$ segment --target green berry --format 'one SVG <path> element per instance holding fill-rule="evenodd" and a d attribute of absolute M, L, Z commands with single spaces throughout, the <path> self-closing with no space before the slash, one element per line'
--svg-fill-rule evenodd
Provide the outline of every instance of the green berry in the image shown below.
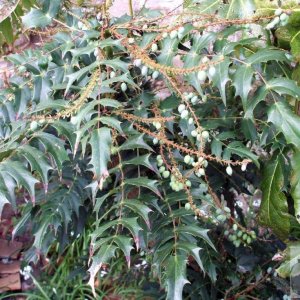
<path fill-rule="evenodd" d="M 36 121 L 32 121 L 30 125 L 30 129 L 31 131 L 35 131 L 38 127 L 38 123 Z"/>
<path fill-rule="evenodd" d="M 126 92 L 127 88 L 127 84 L 123 82 L 121 85 L 121 90 L 124 92 Z"/>
<path fill-rule="evenodd" d="M 194 137 L 197 137 L 198 134 L 196 130 L 192 130 L 194 131 L 191 131 L 191 135 Z"/>
<path fill-rule="evenodd" d="M 192 99 L 194 97 L 194 93 L 192 92 L 190 92 L 187 97 L 188 99 Z"/>
<path fill-rule="evenodd" d="M 277 15 L 277 18 L 276 16 L 272 22 L 274 22 L 272 23 L 276 25 L 279 24 L 280 20 L 280 19 Z"/>
<path fill-rule="evenodd" d="M 179 33 L 175 30 L 173 30 L 172 32 L 171 30 L 170 37 L 172 39 L 173 39 L 177 38 L 178 34 Z"/>
<path fill-rule="evenodd" d="M 160 158 L 157 162 L 157 164 L 159 167 L 162 166 L 163 162 L 162 158 L 161 160 Z"/>
<path fill-rule="evenodd" d="M 249 245 L 252 241 L 251 237 L 249 235 L 247 238 L 247 242 Z"/>
<path fill-rule="evenodd" d="M 243 233 L 242 231 L 238 231 L 237 234 L 238 237 L 242 237 Z"/>
<path fill-rule="evenodd" d="M 216 68 L 213 66 L 211 66 L 208 71 L 209 76 L 212 77 L 214 76 L 216 72 Z"/>
<path fill-rule="evenodd" d="M 134 44 L 135 43 L 135 39 L 133 38 L 129 38 L 128 41 L 129 44 Z"/>
<path fill-rule="evenodd" d="M 229 207 L 225 206 L 224 209 L 225 212 L 230 213 L 231 211 Z"/>
<path fill-rule="evenodd" d="M 159 140 L 156 138 L 153 139 L 153 144 L 156 145 L 158 144 Z"/>
<path fill-rule="evenodd" d="M 154 122 L 153 124 L 156 128 L 158 131 L 160 129 L 162 125 L 161 124 L 160 122 Z"/>
<path fill-rule="evenodd" d="M 241 169 L 244 173 L 245 170 L 246 172 L 247 164 L 242 164 Z"/>
<path fill-rule="evenodd" d="M 192 209 L 191 208 L 191 207 L 190 203 L 186 203 L 185 205 L 185 209 L 188 210 Z"/>
<path fill-rule="evenodd" d="M 183 34 L 183 33 L 185 29 L 184 27 L 180 27 L 178 30 L 178 33 Z"/>
<path fill-rule="evenodd" d="M 201 60 L 202 63 L 205 64 L 209 62 L 211 60 L 206 56 L 204 56 Z"/>
<path fill-rule="evenodd" d="M 163 178 L 168 178 L 170 175 L 170 171 L 166 170 L 165 172 L 164 170 L 162 174 Z"/>
<path fill-rule="evenodd" d="M 158 78 L 159 74 L 159 72 L 158 71 L 154 71 L 152 75 L 152 79 L 154 79 L 154 80 Z"/>
<path fill-rule="evenodd" d="M 266 29 L 269 30 L 273 29 L 275 27 L 275 23 L 273 21 L 271 22 L 266 25 Z"/>
<path fill-rule="evenodd" d="M 165 32 L 162 34 L 163 38 L 167 38 L 168 37 L 168 33 Z"/>
<path fill-rule="evenodd" d="M 116 74 L 113 70 L 110 74 L 110 77 L 111 79 L 115 77 L 116 75 Z"/>
<path fill-rule="evenodd" d="M 233 171 L 231 167 L 232 166 L 227 166 L 226 171 L 226 172 L 230 177 L 233 173 Z"/>
<path fill-rule="evenodd" d="M 204 139 L 208 139 L 209 137 L 209 132 L 207 131 L 202 131 L 202 133 L 201 134 Z"/>
<path fill-rule="evenodd" d="M 186 180 L 185 184 L 186 184 L 187 187 L 191 187 L 191 185 L 192 185 L 190 180 Z"/>
<path fill-rule="evenodd" d="M 191 102 L 194 106 L 197 102 L 198 103 L 199 100 L 197 96 L 193 96 L 191 99 Z"/>
<path fill-rule="evenodd" d="M 184 157 L 184 161 L 186 164 L 190 164 L 191 160 L 191 156 L 187 155 Z"/>
<path fill-rule="evenodd" d="M 178 107 L 178 112 L 181 113 L 185 110 L 186 106 L 184 104 L 180 104 Z"/>
<path fill-rule="evenodd" d="M 24 66 L 20 66 L 18 69 L 19 73 L 23 74 L 24 73 L 26 72 L 26 67 Z"/>
<path fill-rule="evenodd" d="M 189 118 L 188 120 L 188 124 L 191 125 L 195 122 L 194 121 L 193 118 Z"/>
<path fill-rule="evenodd" d="M 237 224 L 233 224 L 233 227 L 232 227 L 235 232 L 238 228 Z"/>
<path fill-rule="evenodd" d="M 220 215 L 221 213 L 222 215 L 222 210 L 219 208 L 216 209 L 216 214 Z"/>
<path fill-rule="evenodd" d="M 112 155 L 113 155 L 117 154 L 118 150 L 118 148 L 116 147 L 111 147 L 110 151 Z"/>
<path fill-rule="evenodd" d="M 145 76 L 148 74 L 148 67 L 147 66 L 143 66 L 141 72 L 142 75 Z"/>
<path fill-rule="evenodd" d="M 165 171 L 167 169 L 163 166 L 162 165 L 159 169 L 160 174 L 161 173 Z"/>
<path fill-rule="evenodd" d="M 157 155 L 156 160 L 159 161 L 157 160 L 162 160 L 162 156 L 161 155 Z"/>
<path fill-rule="evenodd" d="M 247 240 L 248 236 L 245 232 L 242 237 L 244 239 L 242 240 Z"/>
<path fill-rule="evenodd" d="M 141 59 L 137 59 L 134 61 L 134 65 L 138 67 L 140 67 L 142 64 L 142 60 Z"/>
<path fill-rule="evenodd" d="M 286 13 L 282 13 L 284 14 L 281 14 L 280 19 L 282 21 L 286 21 L 289 17 Z"/>
<path fill-rule="evenodd" d="M 224 215 L 219 215 L 216 217 L 218 221 L 223 222 L 227 219 L 226 218 Z"/>
<path fill-rule="evenodd" d="M 155 42 L 153 45 L 152 43 L 151 49 L 154 53 L 155 52 L 158 50 L 158 46 Z"/>
<path fill-rule="evenodd" d="M 178 183 L 179 190 L 182 190 L 184 187 L 183 183 L 181 182 Z"/>
<path fill-rule="evenodd" d="M 204 82 L 206 80 L 207 76 L 207 75 L 206 71 L 202 70 L 200 72 L 199 70 L 197 77 L 199 81 Z"/>
<path fill-rule="evenodd" d="M 181 113 L 181 118 L 183 119 L 187 118 L 189 113 L 188 112 L 187 110 L 183 110 Z"/>
<path fill-rule="evenodd" d="M 225 230 L 224 233 L 225 236 L 228 236 L 229 235 L 229 231 L 227 230 Z"/>
<path fill-rule="evenodd" d="M 282 14 L 282 10 L 283 9 L 279 8 L 275 10 L 274 14 L 277 16 L 281 15 Z"/>

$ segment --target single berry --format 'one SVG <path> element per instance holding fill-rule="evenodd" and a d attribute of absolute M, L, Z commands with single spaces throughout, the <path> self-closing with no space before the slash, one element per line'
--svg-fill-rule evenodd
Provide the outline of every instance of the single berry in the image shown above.
<path fill-rule="evenodd" d="M 233 173 L 233 171 L 231 167 L 232 166 L 227 166 L 226 171 L 226 172 L 230 177 Z"/>
<path fill-rule="evenodd" d="M 162 166 L 163 162 L 162 158 L 161 160 L 160 158 L 157 162 L 158 167 Z"/>
<path fill-rule="evenodd" d="M 160 122 L 153 122 L 153 123 L 157 130 L 159 130 L 161 127 L 162 126 Z"/>
<path fill-rule="evenodd" d="M 283 9 L 279 8 L 275 10 L 274 14 L 277 16 L 281 15 L 282 14 L 282 10 Z"/>
<path fill-rule="evenodd" d="M 142 60 L 141 59 L 137 59 L 134 61 L 134 65 L 138 67 L 140 67 L 142 64 Z"/>
<path fill-rule="evenodd" d="M 188 124 L 191 125 L 195 122 L 194 121 L 193 118 L 189 118 L 188 120 Z"/>
<path fill-rule="evenodd" d="M 124 92 L 126 92 L 127 88 L 127 84 L 123 82 L 121 85 L 121 90 Z"/>
<path fill-rule="evenodd" d="M 284 14 L 281 14 L 280 19 L 282 21 L 284 21 L 288 19 L 289 18 L 287 14 L 286 13 L 282 13 Z"/>
<path fill-rule="evenodd" d="M 191 207 L 190 203 L 186 203 L 185 205 L 185 209 L 188 210 L 192 209 L 191 208 Z"/>
<path fill-rule="evenodd" d="M 204 82 L 206 80 L 207 76 L 207 75 L 206 71 L 202 70 L 200 72 L 199 70 L 197 77 L 199 81 Z"/>
<path fill-rule="evenodd" d="M 152 43 L 151 49 L 154 53 L 155 52 L 158 50 L 158 46 L 155 42 L 153 45 Z"/>
<path fill-rule="evenodd" d="M 186 106 L 184 104 L 180 104 L 178 107 L 178 112 L 181 113 L 185 110 Z"/>
<path fill-rule="evenodd" d="M 188 112 L 187 110 L 183 110 L 181 113 L 181 118 L 183 119 L 187 118 L 189 113 Z"/>
<path fill-rule="evenodd" d="M 183 33 L 185 29 L 184 27 L 180 27 L 178 30 L 179 33 L 182 34 L 183 34 Z"/>
<path fill-rule="evenodd" d="M 238 228 L 237 224 L 233 224 L 233 227 L 232 227 L 235 232 Z"/>
<path fill-rule="evenodd" d="M 31 131 L 35 131 L 38 127 L 38 123 L 36 121 L 32 121 L 30 125 L 30 129 Z"/>
<path fill-rule="evenodd" d="M 186 180 L 185 184 L 186 184 L 187 187 L 191 187 L 191 185 L 192 185 L 190 180 Z"/>
<path fill-rule="evenodd" d="M 204 139 L 208 139 L 209 137 L 209 132 L 207 131 L 202 131 L 202 133 L 201 134 Z"/>
<path fill-rule="evenodd" d="M 184 162 L 187 164 L 190 164 L 191 160 L 191 156 L 190 155 L 186 155 L 184 158 Z"/>
<path fill-rule="evenodd" d="M 167 170 L 162 173 L 163 178 L 168 178 L 170 175 L 170 171 Z"/>
<path fill-rule="evenodd" d="M 208 75 L 209 73 L 210 77 L 213 77 L 214 76 L 216 72 L 216 68 L 213 66 L 211 66 L 208 71 Z"/>
<path fill-rule="evenodd" d="M 94 51 L 94 56 L 97 57 L 99 53 L 99 51 L 97 47 Z"/>
<path fill-rule="evenodd" d="M 134 44 L 135 43 L 135 39 L 133 38 L 129 38 L 128 41 L 129 44 Z"/>
<path fill-rule="evenodd" d="M 278 16 L 274 18 L 272 22 L 276 25 L 279 24 L 280 20 L 280 18 Z"/>
<path fill-rule="evenodd" d="M 197 137 L 197 133 L 198 134 L 196 130 L 192 130 L 194 131 L 191 131 L 191 135 L 194 137 Z"/>
<path fill-rule="evenodd" d="M 26 67 L 24 66 L 20 66 L 18 69 L 19 73 L 23 74 L 24 73 L 26 72 Z"/>
<path fill-rule="evenodd" d="M 191 99 L 191 103 L 194 105 L 198 103 L 199 100 L 197 96 L 193 96 Z"/>
<path fill-rule="evenodd" d="M 148 74 L 148 67 L 147 66 L 143 66 L 141 72 L 142 75 L 145 76 Z"/>
<path fill-rule="evenodd" d="M 111 79 L 115 77 L 116 75 L 116 74 L 113 70 L 110 74 L 110 77 Z"/>
<path fill-rule="evenodd" d="M 170 37 L 172 39 L 173 39 L 177 38 L 178 34 L 179 33 L 175 30 L 173 30 L 172 32 L 171 30 Z"/>
<path fill-rule="evenodd" d="M 159 169 L 160 174 L 161 173 L 165 171 L 167 169 L 163 166 L 162 165 Z"/>
<path fill-rule="evenodd" d="M 205 64 L 209 62 L 211 60 L 206 56 L 204 56 L 201 61 L 204 65 Z"/>
<path fill-rule="evenodd" d="M 154 80 L 158 78 L 159 74 L 159 72 L 158 71 L 154 71 L 152 75 L 152 79 L 154 79 Z"/>

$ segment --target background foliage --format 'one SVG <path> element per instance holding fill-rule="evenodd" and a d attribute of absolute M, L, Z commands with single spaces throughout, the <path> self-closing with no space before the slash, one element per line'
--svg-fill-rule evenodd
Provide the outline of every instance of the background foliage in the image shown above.
<path fill-rule="evenodd" d="M 7 56 L 15 72 L 6 88 L 0 91 L 0 197 L 1 209 L 8 203 L 23 214 L 14 230 L 14 238 L 30 228 L 35 239 L 26 253 L 26 262 L 36 264 L 45 256 L 56 262 L 62 255 L 64 262 L 48 272 L 55 277 L 45 280 L 45 287 L 39 285 L 36 294 L 49 295 L 52 286 L 71 299 L 77 294 L 93 297 L 86 283 L 90 286 L 94 295 L 101 297 L 117 283 L 124 287 L 116 292 L 136 295 L 174 299 L 244 299 L 251 297 L 278 299 L 289 292 L 288 278 L 297 259 L 296 251 L 287 251 L 281 264 L 272 260 L 273 255 L 286 249 L 298 249 L 299 221 L 299 166 L 300 130 L 298 112 L 299 88 L 295 79 L 299 54 L 295 21 L 298 12 L 291 2 L 280 8 L 250 1 L 189 1 L 182 12 L 163 15 L 158 11 L 143 9 L 135 16 L 126 16 L 116 19 L 109 17 L 107 10 L 110 3 L 103 4 L 101 11 L 71 7 L 61 1 L 40 0 L 22 19 L 25 29 L 52 38 L 42 47 Z M 73 282 L 80 282 L 78 290 L 71 292 L 73 285 L 62 284 L 66 273 L 60 271 L 69 265 L 80 266 L 79 276 L 72 277 Z M 294 35 L 283 48 L 278 33 L 283 28 Z M 139 279 L 140 285 L 127 288 L 126 275 Z M 125 274 L 117 282 L 115 273 Z M 26 199 L 23 204 L 17 205 L 19 197 Z M 166 96 L 164 100 L 157 96 L 163 91 Z M 102 278 L 110 280 L 106 286 Z"/>

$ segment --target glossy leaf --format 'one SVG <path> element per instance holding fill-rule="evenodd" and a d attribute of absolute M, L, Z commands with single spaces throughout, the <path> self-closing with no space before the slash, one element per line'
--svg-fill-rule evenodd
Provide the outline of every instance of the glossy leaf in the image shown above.
<path fill-rule="evenodd" d="M 92 132 L 91 137 L 89 142 L 92 148 L 92 157 L 90 163 L 93 167 L 92 169 L 95 177 L 99 182 L 103 178 L 107 177 L 108 174 L 107 165 L 110 159 L 110 148 L 112 143 L 111 130 L 106 127 L 100 127 L 102 128 L 96 129 Z"/>
<path fill-rule="evenodd" d="M 281 155 L 275 157 L 264 166 L 262 182 L 262 186 L 261 187 L 263 195 L 259 214 L 259 220 L 261 224 L 272 228 L 275 233 L 280 237 L 284 239 L 288 236 L 289 232 L 290 224 L 288 212 L 287 200 L 282 190 L 284 181 L 283 168 L 283 161 Z"/>
<path fill-rule="evenodd" d="M 186 265 L 187 261 L 185 256 L 176 254 L 178 255 L 170 256 L 170 257 L 167 262 L 166 278 L 167 290 L 167 299 L 170 300 L 181 300 L 182 296 L 183 288 L 185 284 L 189 283 L 189 282 L 186 277 Z"/>
<path fill-rule="evenodd" d="M 295 147 L 300 148 L 300 117 L 293 113 L 287 103 L 281 102 L 275 102 L 271 107 L 268 113 L 268 121 L 274 124 L 276 128 L 279 132 L 282 132 L 286 139 L 288 143 L 292 143 Z"/>

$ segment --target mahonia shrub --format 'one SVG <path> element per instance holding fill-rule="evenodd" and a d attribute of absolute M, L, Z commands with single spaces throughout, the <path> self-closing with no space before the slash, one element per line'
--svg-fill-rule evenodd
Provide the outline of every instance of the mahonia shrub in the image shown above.
<path fill-rule="evenodd" d="M 14 229 L 14 237 L 30 228 L 35 240 L 24 257 L 31 264 L 48 255 L 57 246 L 61 254 L 84 230 L 85 226 L 92 223 L 89 252 L 88 282 L 96 296 L 95 281 L 100 271 L 122 256 L 130 269 L 133 259 L 142 258 L 150 266 L 152 277 L 158 279 L 169 300 L 187 297 L 194 299 L 240 299 L 244 295 L 259 292 L 260 298 L 266 299 L 275 295 L 277 285 L 287 294 L 288 282 L 276 277 L 277 272 L 281 277 L 290 277 L 291 268 L 297 261 L 297 251 L 282 264 L 270 263 L 270 259 L 292 237 L 289 247 L 296 249 L 299 232 L 299 215 L 300 119 L 294 111 L 300 91 L 296 81 L 289 77 L 296 63 L 289 51 L 277 47 L 272 35 L 277 27 L 287 26 L 294 7 L 271 8 L 270 15 L 259 14 L 253 1 L 195 1 L 190 1 L 182 12 L 163 14 L 158 11 L 142 9 L 135 17 L 111 18 L 105 9 L 96 15 L 83 9 L 66 9 L 60 1 L 41 0 L 22 19 L 26 29 L 46 37 L 48 41 L 42 47 L 7 56 L 15 73 L 9 80 L 9 85 L 0 92 L 1 105 L 0 134 L 1 139 L 0 184 L 1 207 L 9 203 L 17 211 L 17 199 L 22 196 L 26 201 L 21 206 L 22 216 Z"/>

